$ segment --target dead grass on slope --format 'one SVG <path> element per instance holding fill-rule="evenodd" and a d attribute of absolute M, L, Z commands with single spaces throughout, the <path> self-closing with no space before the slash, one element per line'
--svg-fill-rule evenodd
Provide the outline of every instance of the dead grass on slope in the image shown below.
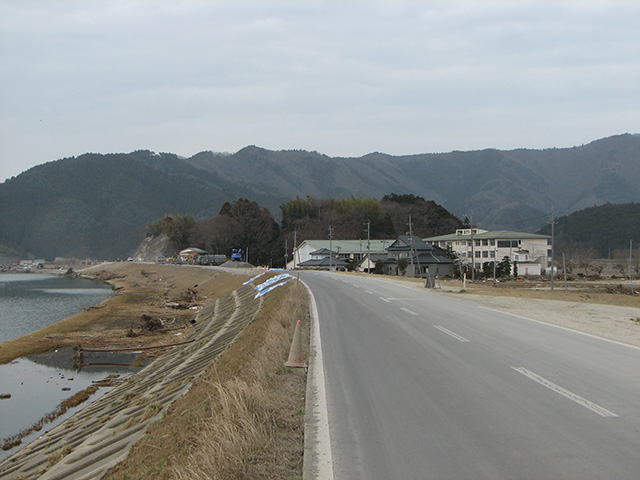
<path fill-rule="evenodd" d="M 107 473 L 104 480 L 145 479 L 291 479 L 302 478 L 304 414 L 306 379 L 304 370 L 283 367 L 287 358 L 296 321 L 302 320 L 304 345 L 308 345 L 309 327 L 308 297 L 304 287 L 296 282 L 292 282 L 287 286 L 266 294 L 263 306 L 254 322 L 248 326 L 238 339 L 194 385 L 190 391 L 176 402 L 164 419 L 151 426 L 146 435 L 134 446 L 126 460 Z"/>
<path fill-rule="evenodd" d="M 143 265 L 126 262 L 98 265 L 85 270 L 81 273 L 99 281 L 110 281 L 115 285 L 116 293 L 97 305 L 59 322 L 13 340 L 0 344 L 0 364 L 7 363 L 18 357 L 65 347 L 75 347 L 79 345 L 86 347 L 135 347 L 175 343 L 175 331 L 189 332 L 190 322 L 196 315 L 200 307 L 238 288 L 247 279 L 246 275 L 234 275 L 216 270 L 170 265 Z M 155 329 L 145 328 L 145 318 L 162 319 L 171 328 Z"/>

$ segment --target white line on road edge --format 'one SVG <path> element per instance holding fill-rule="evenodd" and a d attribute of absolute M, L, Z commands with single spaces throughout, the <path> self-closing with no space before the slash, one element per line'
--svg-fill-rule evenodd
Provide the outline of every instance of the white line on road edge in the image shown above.
<path fill-rule="evenodd" d="M 608 342 L 631 348 L 640 350 L 640 347 L 622 342 L 602 337 L 592 334 L 547 322 L 523 316 L 507 312 L 501 310 L 493 309 L 488 307 L 478 306 L 478 308 L 495 312 L 541 324 L 586 336 Z"/>
<path fill-rule="evenodd" d="M 310 296 L 311 317 L 312 325 L 310 350 L 311 354 L 306 395 L 306 403 L 303 468 L 303 479 L 333 480 L 334 477 L 329 425 L 323 361 L 318 312 L 316 302 L 310 288 L 303 282 Z"/>
<path fill-rule="evenodd" d="M 448 335 L 460 341 L 461 342 L 470 342 L 469 340 L 449 330 L 442 326 L 436 324 L 435 328 L 438 329 Z"/>
<path fill-rule="evenodd" d="M 368 294 L 369 294 L 373 295 L 374 293 L 372 291 L 368 290 L 363 290 Z"/>
<path fill-rule="evenodd" d="M 603 417 L 618 417 L 618 415 L 578 395 L 573 393 L 546 379 L 522 367 L 511 367 L 515 370 L 551 390 L 567 398 L 592 411 Z"/>
<path fill-rule="evenodd" d="M 388 299 L 383 297 L 379 297 L 379 299 L 387 303 L 391 303 L 391 300 Z"/>
<path fill-rule="evenodd" d="M 401 310 L 405 311 L 405 312 L 415 316 L 418 316 L 418 314 L 404 307 L 400 307 Z"/>

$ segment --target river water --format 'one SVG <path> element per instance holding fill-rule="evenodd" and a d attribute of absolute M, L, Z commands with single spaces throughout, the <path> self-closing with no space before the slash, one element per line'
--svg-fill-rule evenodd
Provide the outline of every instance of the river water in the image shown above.
<path fill-rule="evenodd" d="M 101 283 L 86 279 L 34 273 L 0 273 L 0 343 L 13 339 L 59 321 L 75 314 L 85 308 L 98 303 L 110 295 L 111 291 L 110 287 Z"/>
<path fill-rule="evenodd" d="M 93 358 L 85 356 L 85 364 L 93 364 L 79 369 L 75 367 L 71 359 L 72 350 L 66 349 L 14 360 L 9 364 L 0 366 L 0 393 L 11 397 L 0 400 L 0 448 L 6 439 L 23 431 L 51 412 L 65 399 L 110 375 L 126 376 L 137 370 L 125 365 L 132 363 L 135 355 L 121 354 L 107 358 Z M 111 289 L 104 284 L 84 279 L 42 274 L 0 274 L 0 343 L 13 339 L 76 314 L 86 307 L 97 304 L 111 294 Z M 41 431 L 36 431 L 24 438 L 22 444 L 7 451 L 0 450 L 0 461 L 16 451 L 75 412 L 71 408 L 66 414 L 52 422 L 45 423 Z M 103 387 L 89 399 L 94 400 L 109 390 Z M 121 362 L 124 366 L 112 366 Z"/>

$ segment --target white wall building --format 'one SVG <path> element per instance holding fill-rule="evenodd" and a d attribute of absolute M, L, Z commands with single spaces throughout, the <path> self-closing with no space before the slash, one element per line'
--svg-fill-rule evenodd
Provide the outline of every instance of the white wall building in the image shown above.
<path fill-rule="evenodd" d="M 517 262 L 518 275 L 541 275 L 550 267 L 551 257 L 551 236 L 502 230 L 498 231 L 489 231 L 476 228 L 457 229 L 456 233 L 422 239 L 427 243 L 444 248 L 450 248 L 466 264 L 474 263 L 476 269 L 480 270 L 484 262 L 492 262 L 495 258 L 499 263 L 506 255 L 512 263 Z"/>
<path fill-rule="evenodd" d="M 293 259 L 289 260 L 287 264 L 287 269 L 297 268 L 298 265 L 309 260 L 318 260 L 317 256 L 312 255 L 313 252 L 317 252 L 322 250 L 333 251 L 335 257 L 345 261 L 351 259 L 355 260 L 359 262 L 365 257 L 368 251 L 371 253 L 386 253 L 386 250 L 395 240 L 370 240 L 368 248 L 367 243 L 367 238 L 362 240 L 305 240 L 299 244 L 293 252 Z"/>

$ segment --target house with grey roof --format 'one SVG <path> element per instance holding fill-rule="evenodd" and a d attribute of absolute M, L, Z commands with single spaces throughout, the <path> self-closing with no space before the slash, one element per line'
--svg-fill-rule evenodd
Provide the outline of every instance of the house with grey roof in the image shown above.
<path fill-rule="evenodd" d="M 346 271 L 349 264 L 344 258 L 339 258 L 336 251 L 332 251 L 326 248 L 322 248 L 309 253 L 311 258 L 297 264 L 297 268 L 302 269 L 329 270 L 334 271 L 332 270 Z"/>
<path fill-rule="evenodd" d="M 421 278 L 432 277 L 430 278 L 452 276 L 453 260 L 447 256 L 447 251 L 439 247 L 428 244 L 418 237 L 403 235 L 399 237 L 387 248 L 388 256 L 384 263 L 384 273 L 392 275 L 402 275 Z M 405 266 L 402 264 L 406 264 L 406 270 L 403 272 L 400 266 Z"/>
<path fill-rule="evenodd" d="M 359 265 L 368 253 L 386 254 L 386 249 L 394 240 L 373 240 L 367 241 L 367 239 L 357 240 L 319 240 L 309 239 L 302 242 L 293 250 L 293 259 L 287 263 L 287 269 L 307 268 L 314 263 L 306 263 L 311 260 L 319 260 L 324 257 L 329 258 L 328 252 L 332 251 L 335 258 L 341 260 L 346 263 L 351 262 Z M 326 269 L 330 269 L 328 265 Z"/>
<path fill-rule="evenodd" d="M 509 258 L 512 265 L 517 262 L 518 275 L 541 275 L 550 267 L 551 259 L 551 236 L 503 230 L 495 231 L 489 231 L 477 228 L 462 228 L 452 234 L 430 237 L 423 239 L 425 243 L 442 248 L 452 250 L 463 263 L 472 265 L 477 269 L 481 269 L 483 264 L 487 262 L 500 261 L 505 257 Z"/>
<path fill-rule="evenodd" d="M 377 262 L 381 261 L 383 266 L 383 273 L 391 275 L 398 275 L 415 276 L 420 278 L 452 275 L 453 261 L 447 255 L 446 250 L 425 243 L 418 237 L 401 236 L 394 240 L 360 240 L 304 240 L 294 252 L 295 268 L 306 269 L 339 270 L 346 270 L 349 265 L 356 267 L 360 271 L 368 272 L 373 270 Z M 288 263 L 288 268 L 294 268 L 294 261 Z M 402 266 L 406 263 L 407 269 L 399 268 L 398 263 Z"/>

